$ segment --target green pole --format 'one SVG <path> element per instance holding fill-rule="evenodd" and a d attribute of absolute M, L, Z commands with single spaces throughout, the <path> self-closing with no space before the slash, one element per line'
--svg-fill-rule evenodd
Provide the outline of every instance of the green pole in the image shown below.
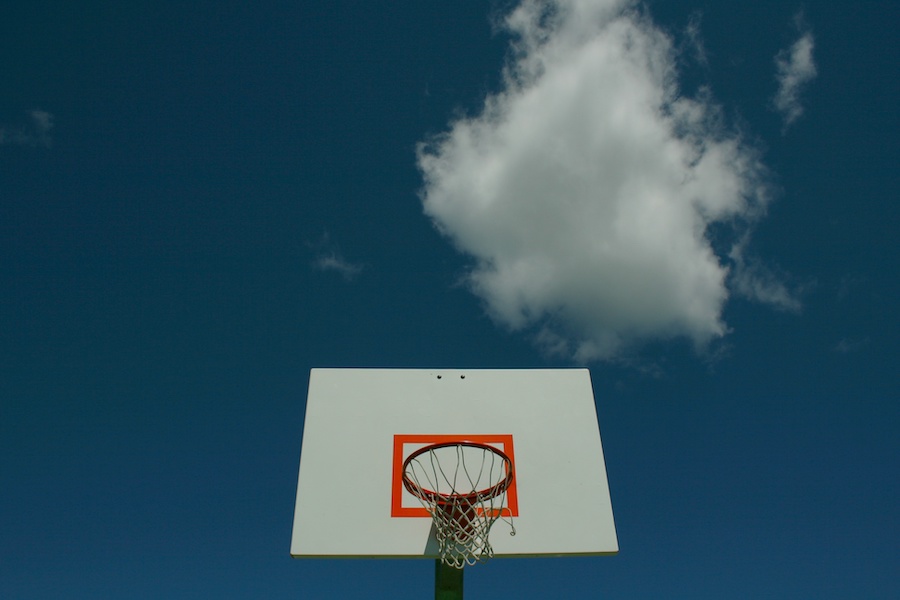
<path fill-rule="evenodd" d="M 436 566 L 435 575 L 435 600 L 463 600 L 463 569 L 459 569 L 445 564 L 438 558 L 435 562 Z"/>

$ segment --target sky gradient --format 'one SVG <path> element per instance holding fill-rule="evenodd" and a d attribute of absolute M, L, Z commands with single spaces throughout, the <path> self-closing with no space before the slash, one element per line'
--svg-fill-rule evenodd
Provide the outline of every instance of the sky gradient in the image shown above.
<path fill-rule="evenodd" d="M 313 367 L 591 368 L 620 547 L 618 557 L 495 561 L 466 571 L 468 596 L 639 598 L 897 598 L 900 530 L 898 327 L 898 100 L 896 3 L 647 1 L 387 2 L 72 2 L 31 0 L 7 8 L 0 38 L 0 447 L 0 598 L 18 600 L 53 598 L 422 598 L 432 593 L 430 561 L 299 561 L 288 555 L 308 372 Z"/>

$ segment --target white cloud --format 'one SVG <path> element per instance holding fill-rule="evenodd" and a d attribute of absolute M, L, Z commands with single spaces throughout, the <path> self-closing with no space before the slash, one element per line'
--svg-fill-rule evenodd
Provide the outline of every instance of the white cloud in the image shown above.
<path fill-rule="evenodd" d="M 710 225 L 739 229 L 761 217 L 769 200 L 766 172 L 755 150 L 722 123 L 721 113 L 708 96 L 687 99 L 678 91 L 674 42 L 627 0 L 523 0 L 506 18 L 505 25 L 515 39 L 503 90 L 487 98 L 480 115 L 455 120 L 447 133 L 419 146 L 417 163 L 424 176 L 423 208 L 439 230 L 475 260 L 466 281 L 496 321 L 512 329 L 528 331 L 542 348 L 583 362 L 613 359 L 649 341 L 685 337 L 701 347 L 729 332 L 721 312 L 729 296 L 729 256 L 718 257 L 709 239 Z M 736 292 L 779 305 L 785 300 L 737 280 Z M 746 237 L 730 253 L 740 260 Z"/>
<path fill-rule="evenodd" d="M 15 145 L 38 146 L 50 147 L 51 143 L 51 139 L 50 132 L 53 127 L 53 115 L 48 112 L 39 109 L 35 109 L 28 112 L 32 122 L 30 126 L 23 126 L 11 128 L 5 127 L 0 127 L 0 145 L 6 144 Z"/>
<path fill-rule="evenodd" d="M 803 30 L 802 17 L 798 16 L 796 21 L 801 30 L 801 34 L 798 40 L 788 49 L 783 50 L 775 56 L 776 70 L 776 77 L 779 87 L 773 101 L 774 106 L 782 115 L 785 129 L 803 114 L 803 107 L 800 100 L 800 95 L 805 86 L 817 76 L 817 70 L 813 55 L 814 51 L 814 38 L 811 32 Z"/>

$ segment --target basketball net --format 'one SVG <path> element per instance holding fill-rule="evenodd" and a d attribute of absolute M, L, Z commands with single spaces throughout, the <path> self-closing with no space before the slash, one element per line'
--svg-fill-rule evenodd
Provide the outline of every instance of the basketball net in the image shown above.
<path fill-rule="evenodd" d="M 510 535 L 516 535 L 510 509 L 506 505 L 506 491 L 513 479 L 512 464 L 508 457 L 496 448 L 472 442 L 433 444 L 421 449 L 409 457 L 404 464 L 404 484 L 407 490 L 418 498 L 433 520 L 441 560 L 444 564 L 460 569 L 465 566 L 487 561 L 493 556 L 493 549 L 489 541 L 490 530 L 498 519 L 510 525 Z"/>

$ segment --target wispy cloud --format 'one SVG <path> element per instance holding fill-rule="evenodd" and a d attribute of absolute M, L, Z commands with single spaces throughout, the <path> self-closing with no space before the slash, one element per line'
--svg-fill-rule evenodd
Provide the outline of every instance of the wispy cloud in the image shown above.
<path fill-rule="evenodd" d="M 840 340 L 839 342 L 832 346 L 832 351 L 841 354 L 849 354 L 859 352 L 866 348 L 869 343 L 869 337 L 858 339 L 845 338 Z"/>
<path fill-rule="evenodd" d="M 745 233 L 743 237 L 732 246 L 729 256 L 733 264 L 730 274 L 730 283 L 733 290 L 747 298 L 769 304 L 780 310 L 791 312 L 799 312 L 802 306 L 800 295 L 804 290 L 799 287 L 790 288 L 782 278 L 757 259 L 748 256 L 746 249 L 749 239 L 749 233 Z"/>
<path fill-rule="evenodd" d="M 773 100 L 774 107 L 781 113 L 785 129 L 800 117 L 803 113 L 803 107 L 800 98 L 801 92 L 817 75 L 817 69 L 814 58 L 814 36 L 803 23 L 802 14 L 794 18 L 801 36 L 787 49 L 781 51 L 775 56 L 776 72 L 776 78 L 778 82 L 778 90 Z"/>
<path fill-rule="evenodd" d="M 328 233 L 324 233 L 320 239 L 316 242 L 307 244 L 316 253 L 311 264 L 314 269 L 322 271 L 328 271 L 337 273 L 347 281 L 351 281 L 357 277 L 363 270 L 363 265 L 353 263 L 343 258 L 337 245 L 332 242 Z"/>
<path fill-rule="evenodd" d="M 0 144 L 50 147 L 52 140 L 50 133 L 53 127 L 53 115 L 48 112 L 38 109 L 28 111 L 31 121 L 30 125 L 12 127 L 6 126 L 0 126 Z"/>
<path fill-rule="evenodd" d="M 324 271 L 333 271 L 339 273 L 345 280 L 353 280 L 364 268 L 360 265 L 351 263 L 336 254 L 324 254 L 316 257 L 313 264 L 318 269 Z"/>
<path fill-rule="evenodd" d="M 702 39 L 701 30 L 702 13 L 696 12 L 690 16 L 687 26 L 684 31 L 685 41 L 685 45 L 699 65 L 705 67 L 709 66 L 708 54 Z"/>
<path fill-rule="evenodd" d="M 425 180 L 421 195 L 425 212 L 445 236 L 475 260 L 466 281 L 496 322 L 514 330 L 527 331 L 543 349 L 584 362 L 615 359 L 652 340 L 686 337 L 700 348 L 729 332 L 721 311 L 732 292 L 783 307 L 788 302 L 773 277 L 751 286 L 739 277 L 728 284 L 732 267 L 741 265 L 749 225 L 763 216 L 770 196 L 766 170 L 754 148 L 724 122 L 721 111 L 708 96 L 686 98 L 677 85 L 677 53 L 672 40 L 627 0 L 523 0 L 505 19 L 504 26 L 514 35 L 513 56 L 505 71 L 505 89 L 487 98 L 481 114 L 456 120 L 445 134 L 420 145 L 417 162 Z M 709 232 L 713 225 L 740 240 L 716 253 Z"/>

